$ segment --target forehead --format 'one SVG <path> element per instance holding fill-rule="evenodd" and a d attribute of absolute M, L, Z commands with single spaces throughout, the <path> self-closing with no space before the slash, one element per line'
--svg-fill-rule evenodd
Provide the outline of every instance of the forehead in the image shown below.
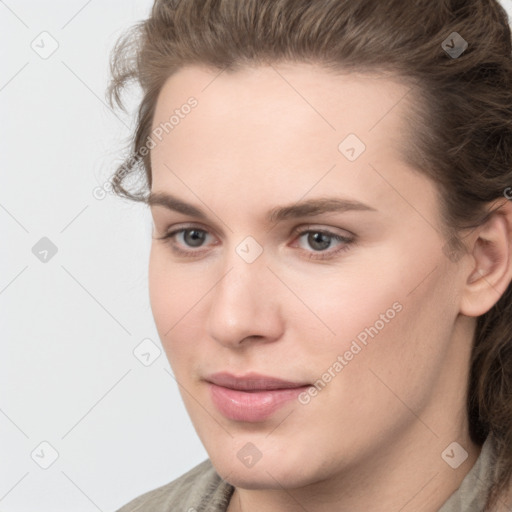
<path fill-rule="evenodd" d="M 293 159 L 293 153 L 304 152 L 312 148 L 338 151 L 340 142 L 351 134 L 356 134 L 369 150 L 387 148 L 396 152 L 395 157 L 399 159 L 398 144 L 403 143 L 406 134 L 404 114 L 408 112 L 411 88 L 386 74 L 333 73 L 317 65 L 307 64 L 282 64 L 246 68 L 233 72 L 214 70 L 196 66 L 182 68 L 165 82 L 158 99 L 152 124 L 153 129 L 166 128 L 161 135 L 164 139 L 153 154 L 171 145 L 174 152 L 190 147 L 180 144 L 186 139 L 201 140 L 201 155 L 223 146 L 226 156 L 237 151 L 237 146 L 244 146 L 246 157 L 262 157 L 261 144 L 269 151 L 276 151 L 276 140 L 284 151 L 294 146 L 294 152 L 287 151 L 287 159 Z M 186 104 L 193 97 L 198 105 L 191 110 Z M 174 118 L 171 127 L 168 123 L 174 112 Z M 253 151 L 247 154 L 252 143 Z"/>
<path fill-rule="evenodd" d="M 319 193 L 325 193 L 335 186 L 356 195 L 363 200 L 396 193 L 400 186 L 396 173 L 402 171 L 399 179 L 405 189 L 424 183 L 424 177 L 412 173 L 402 160 L 400 145 L 405 144 L 409 133 L 405 118 L 412 96 L 410 87 L 387 74 L 335 73 L 312 64 L 282 64 L 246 68 L 233 72 L 213 70 L 197 66 L 183 68 L 167 80 L 158 98 L 152 125 L 153 133 L 160 128 L 160 135 L 151 154 L 154 190 L 176 188 L 178 176 L 185 176 L 189 184 L 213 192 L 216 187 L 232 191 L 234 181 L 239 187 L 237 194 L 249 196 L 259 190 L 269 198 L 269 202 L 301 197 L 306 191 L 315 187 Z M 347 146 L 353 146 L 360 155 L 351 161 L 344 152 Z M 194 108 L 184 108 L 192 97 L 197 104 Z M 393 186 L 385 185 L 386 175 L 396 182 Z M 169 120 L 174 114 L 174 122 L 170 125 Z"/>
<path fill-rule="evenodd" d="M 292 64 L 288 63 L 247 67 L 234 71 L 211 69 L 200 66 L 186 66 L 168 78 L 161 90 L 156 107 L 153 122 L 153 127 L 166 120 L 173 111 L 181 107 L 191 95 L 198 99 L 203 118 L 220 117 L 255 123 L 258 119 L 257 112 L 261 112 L 260 123 L 273 124 L 280 118 L 284 121 L 292 119 L 298 121 L 311 121 L 313 128 L 337 131 L 340 136 L 344 130 L 374 131 L 384 120 L 387 127 L 400 121 L 400 114 L 407 106 L 407 95 L 412 89 L 398 77 L 385 72 L 377 73 L 333 72 L 319 65 L 302 63 Z"/>

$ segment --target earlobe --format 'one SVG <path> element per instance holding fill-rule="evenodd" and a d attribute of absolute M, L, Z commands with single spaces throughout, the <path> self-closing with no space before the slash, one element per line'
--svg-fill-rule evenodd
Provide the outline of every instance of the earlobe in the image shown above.
<path fill-rule="evenodd" d="M 491 206 L 490 211 L 495 210 L 485 223 L 477 228 L 471 239 L 471 246 L 467 248 L 472 260 L 461 302 L 461 313 L 467 316 L 475 317 L 483 315 L 495 305 L 508 287 L 512 279 L 512 201 L 501 201 Z"/>

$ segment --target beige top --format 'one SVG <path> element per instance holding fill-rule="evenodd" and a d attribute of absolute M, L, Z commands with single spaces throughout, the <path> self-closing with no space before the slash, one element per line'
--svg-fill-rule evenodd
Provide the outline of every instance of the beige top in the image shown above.
<path fill-rule="evenodd" d="M 216 472 L 209 459 L 207 459 L 170 483 L 148 492 L 134 499 L 116 512 L 225 512 L 234 489 L 234 487 L 222 479 Z M 489 436 L 483 445 L 479 457 L 458 488 L 437 512 L 482 512 L 485 502 L 489 476 L 493 467 L 493 448 L 492 441 Z"/>

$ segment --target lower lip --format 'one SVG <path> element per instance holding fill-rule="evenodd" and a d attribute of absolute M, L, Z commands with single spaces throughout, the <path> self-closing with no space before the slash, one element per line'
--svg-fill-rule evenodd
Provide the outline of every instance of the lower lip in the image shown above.
<path fill-rule="evenodd" d="M 251 392 L 236 390 L 216 385 L 212 383 L 208 383 L 213 403 L 224 416 L 235 421 L 252 422 L 258 422 L 263 421 L 270 416 L 289 401 L 297 398 L 299 394 L 310 387 L 309 385 L 296 388 L 269 390 Z"/>

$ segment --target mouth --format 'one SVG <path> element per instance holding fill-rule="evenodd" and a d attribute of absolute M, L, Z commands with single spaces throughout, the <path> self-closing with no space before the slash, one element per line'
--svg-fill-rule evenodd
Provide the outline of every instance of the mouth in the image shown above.
<path fill-rule="evenodd" d="M 252 373 L 237 377 L 226 372 L 222 372 L 211 375 L 205 379 L 208 385 L 212 401 L 221 414 L 230 420 L 244 422 L 260 422 L 266 420 L 279 409 L 310 387 L 311 383 L 284 380 L 273 377 Z"/>

